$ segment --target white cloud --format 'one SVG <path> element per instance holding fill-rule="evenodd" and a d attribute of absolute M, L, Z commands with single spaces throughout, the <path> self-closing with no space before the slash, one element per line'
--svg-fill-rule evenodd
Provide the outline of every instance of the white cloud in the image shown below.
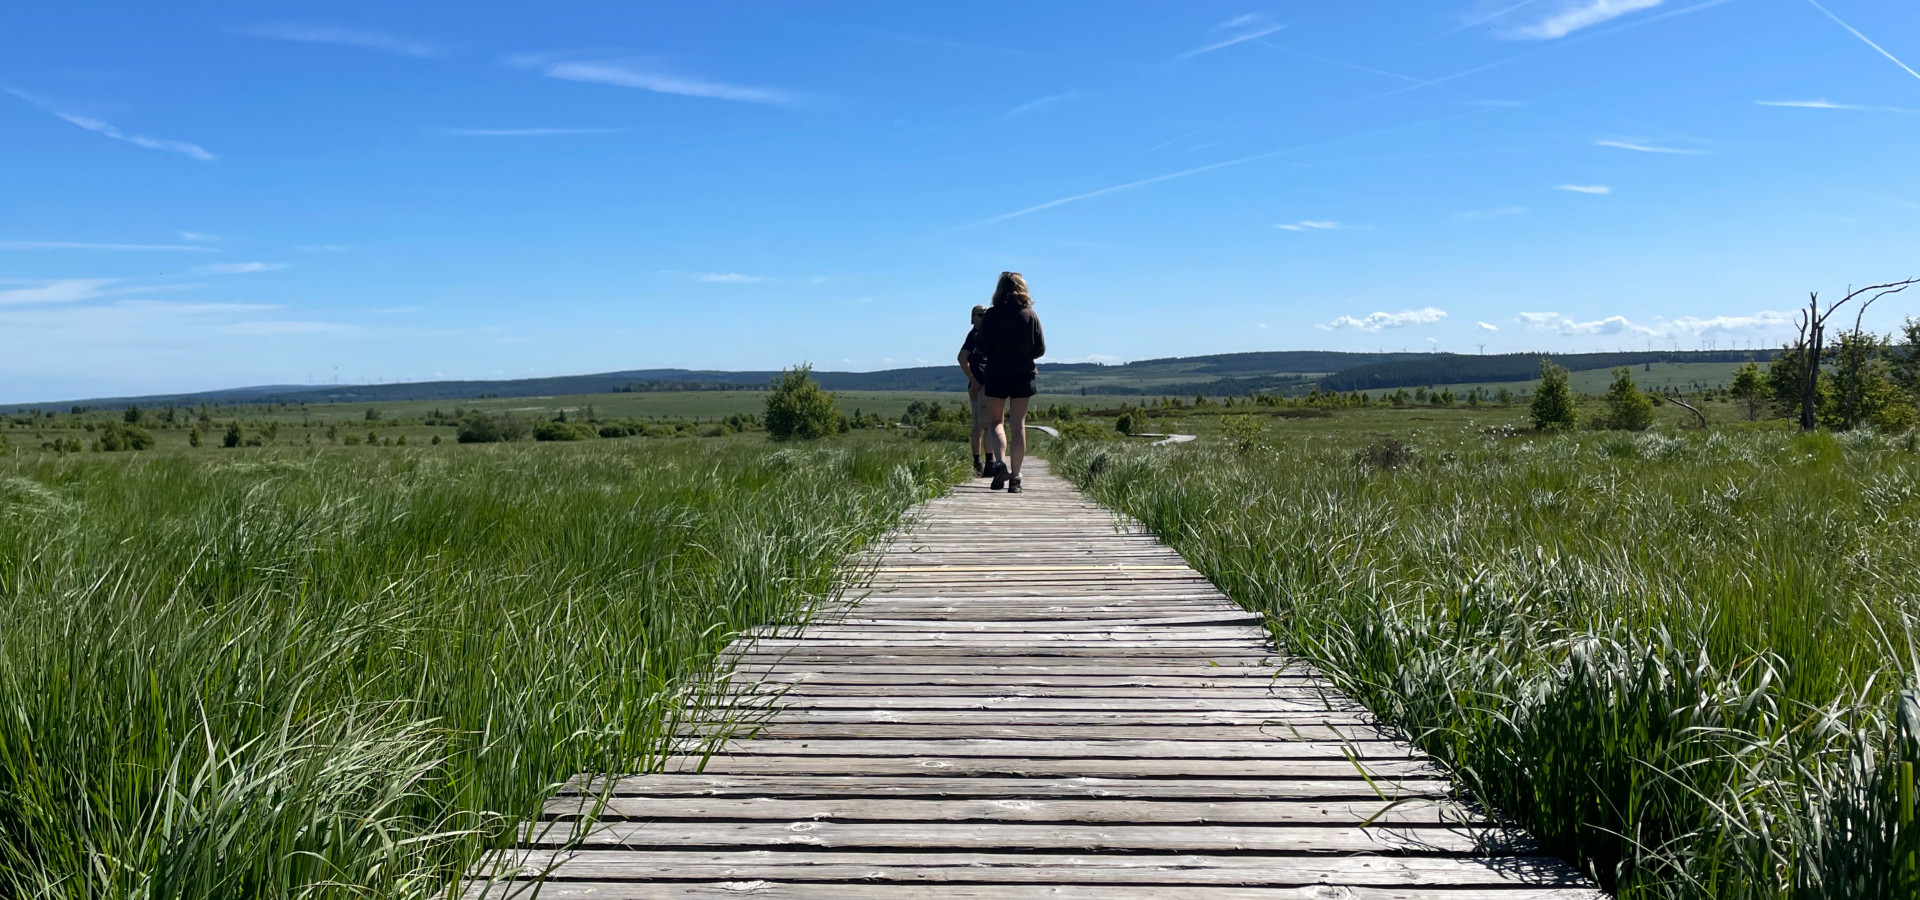
<path fill-rule="evenodd" d="M 484 128 L 444 129 L 442 133 L 455 136 L 498 137 L 525 137 L 591 135 L 619 133 L 628 130 L 621 128 L 569 128 L 536 127 L 538 128 Z"/>
<path fill-rule="evenodd" d="M 32 287 L 10 288 L 0 288 L 0 305 L 13 305 L 78 302 L 105 296 L 107 286 L 117 283 L 118 279 L 58 279 L 39 282 Z"/>
<path fill-rule="evenodd" d="M 1650 324 L 1638 323 L 1619 315 L 1584 321 L 1553 312 L 1520 312 L 1516 318 L 1530 331 L 1558 333 L 1564 335 L 1635 335 L 1653 338 L 1718 334 L 1788 331 L 1794 326 L 1793 314 L 1782 311 L 1764 310 L 1747 315 L 1686 316 L 1669 320 L 1658 316 Z"/>
<path fill-rule="evenodd" d="M 112 125 L 101 120 L 67 111 L 42 98 L 15 89 L 7 89 L 8 93 L 37 106 L 69 123 L 109 138 L 145 148 L 180 154 L 205 162 L 215 161 L 217 157 L 199 145 L 187 142 L 152 137 L 140 134 L 124 132 Z"/>
<path fill-rule="evenodd" d="M 195 267 L 192 271 L 198 274 L 205 274 L 224 275 L 253 273 L 271 271 L 285 268 L 287 264 L 283 263 L 251 262 L 235 263 L 214 264 Z"/>
<path fill-rule="evenodd" d="M 1528 207 L 1515 205 L 1484 210 L 1463 211 L 1455 215 L 1456 220 L 1466 222 L 1523 215 L 1529 212 Z"/>
<path fill-rule="evenodd" d="M 1784 330 L 1792 328 L 1795 320 L 1792 314 L 1782 311 L 1763 310 L 1746 316 L 1681 317 L 1667 323 L 1673 330 L 1696 335 L 1714 333 L 1724 333 L 1740 331 Z"/>
<path fill-rule="evenodd" d="M 1373 226 L 1350 225 L 1330 220 L 1304 220 L 1294 223 L 1278 224 L 1273 227 L 1280 229 L 1297 232 L 1333 230 L 1373 230 Z"/>
<path fill-rule="evenodd" d="M 1555 190 L 1595 195 L 1606 195 L 1611 193 L 1611 186 L 1569 184 L 1555 185 Z"/>
<path fill-rule="evenodd" d="M 188 231 L 181 231 L 177 233 L 182 240 L 198 242 L 216 242 L 222 240 L 220 236 L 211 234 Z"/>
<path fill-rule="evenodd" d="M 1656 328 L 1634 323 L 1622 316 L 1615 315 L 1601 319 L 1583 322 L 1555 313 L 1519 312 L 1518 317 L 1529 331 L 1551 331 L 1566 335 L 1603 335 L 1636 334 L 1648 336 L 1661 336 L 1665 333 Z"/>
<path fill-rule="evenodd" d="M 1479 329 L 1490 332 L 1497 332 L 1500 330 L 1498 326 L 1484 321 L 1478 321 L 1476 324 Z"/>
<path fill-rule="evenodd" d="M 345 245 L 328 244 L 326 245 L 296 245 L 292 248 L 298 252 L 343 252 L 348 249 Z"/>
<path fill-rule="evenodd" d="M 1368 332 L 1377 332 L 1389 328 L 1397 328 L 1420 324 L 1433 324 L 1448 316 L 1445 311 L 1430 306 L 1417 310 L 1405 310 L 1395 313 L 1378 311 L 1361 318 L 1345 315 L 1339 317 L 1327 324 L 1316 326 L 1323 330 L 1350 328 Z"/>
<path fill-rule="evenodd" d="M 1060 103 L 1080 99 L 1085 95 L 1075 89 L 1065 92 L 1044 96 L 1015 107 L 1005 115 L 1010 116 L 1015 116 Z"/>
<path fill-rule="evenodd" d="M 31 250 L 90 250 L 113 251 L 170 251 L 219 252 L 216 248 L 188 245 L 120 244 L 56 241 L 34 241 L 0 240 L 0 250 L 26 251 Z"/>
<path fill-rule="evenodd" d="M 774 89 L 736 85 L 681 77 L 650 70 L 631 60 L 590 60 L 554 63 L 545 67 L 543 73 L 549 77 L 563 80 L 606 84 L 676 95 L 776 105 L 792 103 L 796 99 L 790 92 Z"/>
<path fill-rule="evenodd" d="M 1556 39 L 1581 29 L 1608 21 L 1623 15 L 1659 6 L 1665 0 L 1575 0 L 1563 4 L 1558 11 L 1539 21 L 1510 30 L 1506 36 L 1524 39 Z"/>
<path fill-rule="evenodd" d="M 1690 155 L 1696 155 L 1705 154 L 1705 150 L 1698 149 L 1667 147 L 1649 144 L 1641 142 L 1624 140 L 1597 140 L 1596 146 L 1607 147 L 1647 153 Z"/>
<path fill-rule="evenodd" d="M 233 29 L 233 33 L 253 37 L 296 42 L 333 44 L 416 58 L 427 58 L 439 54 L 438 49 L 429 45 L 377 32 L 291 23 L 267 23 Z"/>

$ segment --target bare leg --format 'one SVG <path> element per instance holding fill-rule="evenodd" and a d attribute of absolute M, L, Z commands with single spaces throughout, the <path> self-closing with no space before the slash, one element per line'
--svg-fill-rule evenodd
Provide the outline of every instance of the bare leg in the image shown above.
<path fill-rule="evenodd" d="M 1009 420 L 1006 427 L 1010 430 L 1008 438 L 1010 444 L 1007 457 L 1011 473 L 1015 475 L 1019 475 L 1026 448 L 1026 441 L 1024 432 L 1026 416 L 1031 398 L 1012 398 L 1009 402 Z"/>
<path fill-rule="evenodd" d="M 981 456 L 985 432 L 983 426 L 975 416 L 971 428 L 971 452 L 976 457 Z M 977 385 L 970 388 L 970 396 L 969 415 L 972 416 L 972 403 L 983 389 Z"/>
<path fill-rule="evenodd" d="M 1006 451 L 1008 439 L 1003 422 L 1007 403 L 1007 399 L 988 397 L 989 421 L 993 423 L 986 433 L 987 451 L 993 453 L 997 459 L 1007 459 Z"/>

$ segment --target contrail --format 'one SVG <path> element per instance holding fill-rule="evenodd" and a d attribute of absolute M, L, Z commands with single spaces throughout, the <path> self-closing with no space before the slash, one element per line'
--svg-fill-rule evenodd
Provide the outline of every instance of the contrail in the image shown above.
<path fill-rule="evenodd" d="M 1811 5 L 1859 39 L 1914 77 L 1920 80 L 1920 74 L 1859 31 L 1839 18 L 1816 0 L 1807 0 Z"/>
<path fill-rule="evenodd" d="M 1256 40 L 1257 44 L 1314 61 L 1397 79 L 1425 86 L 1432 83 L 1423 79 L 1353 63 L 1319 56 L 1265 40 Z"/>
<path fill-rule="evenodd" d="M 1523 1 L 1481 18 L 1466 23 L 1433 38 L 1424 43 L 1442 39 L 1501 17 L 1539 1 L 1537 0 L 1521 0 Z"/>
<path fill-rule="evenodd" d="M 1364 131 L 1161 175 L 1074 195 L 954 227 L 938 233 L 944 234 L 987 225 L 1027 215 L 1066 204 L 1139 187 L 1315 148 L 1348 140 L 1395 132 L 1459 116 L 1451 115 Z"/>
<path fill-rule="evenodd" d="M 1613 35 L 1659 21 L 1689 14 L 1725 4 L 1734 0 L 1705 0 L 1705 2 L 1636 20 L 1613 28 L 1548 43 L 1538 48 L 1455 73 L 1439 77 L 1420 84 L 1414 84 L 1362 98 L 1343 105 L 1348 106 L 1380 99 L 1442 84 L 1522 60 L 1551 50 Z"/>

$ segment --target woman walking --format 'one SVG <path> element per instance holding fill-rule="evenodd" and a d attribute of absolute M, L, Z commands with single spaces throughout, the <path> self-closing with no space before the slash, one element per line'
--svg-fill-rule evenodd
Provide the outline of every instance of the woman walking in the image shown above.
<path fill-rule="evenodd" d="M 988 449 L 994 458 L 991 489 L 1022 492 L 1021 469 L 1025 452 L 1025 419 L 1030 399 L 1037 393 L 1037 359 L 1045 354 L 1044 335 L 1023 276 L 1014 272 L 1001 272 L 990 307 L 978 325 L 978 342 L 986 357 L 984 393 L 988 400 L 988 419 L 992 426 L 987 436 Z"/>

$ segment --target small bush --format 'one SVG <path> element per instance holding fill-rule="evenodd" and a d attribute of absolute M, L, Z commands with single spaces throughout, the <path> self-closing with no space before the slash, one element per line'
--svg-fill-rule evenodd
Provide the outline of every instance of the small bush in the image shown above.
<path fill-rule="evenodd" d="M 475 411 L 460 421 L 456 440 L 460 443 L 486 443 L 516 441 L 526 437 L 529 431 L 527 423 L 511 415 L 489 415 Z"/>
<path fill-rule="evenodd" d="M 1250 414 L 1224 416 L 1221 421 L 1225 439 L 1229 446 L 1239 451 L 1249 451 L 1259 445 L 1266 432 L 1266 425 Z"/>
<path fill-rule="evenodd" d="M 595 437 L 597 433 L 584 426 L 576 425 L 563 421 L 556 421 L 543 422 L 533 430 L 533 437 L 538 441 L 575 441 L 589 439 Z"/>
<path fill-rule="evenodd" d="M 1138 431 L 1144 430 L 1147 424 L 1144 416 L 1138 415 L 1130 410 L 1121 414 L 1115 421 L 1115 429 L 1118 433 L 1131 436 Z"/>
<path fill-rule="evenodd" d="M 1364 468 L 1383 470 L 1395 470 L 1412 464 L 1414 460 L 1414 452 L 1398 439 L 1386 436 L 1377 436 L 1367 445 L 1355 453 L 1354 459 L 1357 464 Z"/>
<path fill-rule="evenodd" d="M 928 424 L 917 430 L 920 438 L 927 441 L 953 441 L 964 442 L 969 440 L 971 436 L 971 430 L 968 426 L 948 421 L 940 421 Z"/>
<path fill-rule="evenodd" d="M 1614 430 L 1644 431 L 1654 423 L 1654 405 L 1651 399 L 1639 389 L 1632 377 L 1630 367 L 1621 367 L 1613 370 L 1614 378 L 1606 396 L 1608 413 L 1603 423 L 1603 427 Z"/>
<path fill-rule="evenodd" d="M 1060 439 L 1073 440 L 1094 440 L 1101 441 L 1113 439 L 1115 433 L 1086 420 L 1063 421 L 1057 428 Z"/>
<path fill-rule="evenodd" d="M 1530 404 L 1530 417 L 1535 428 L 1541 430 L 1563 430 L 1575 426 L 1577 418 L 1575 399 L 1571 389 L 1568 371 L 1543 358 L 1540 366 L 1541 382 Z"/>
<path fill-rule="evenodd" d="M 119 422 L 109 424 L 104 430 L 99 440 L 100 450 L 107 452 L 134 451 L 150 449 L 154 445 L 154 440 L 150 433 L 140 426 Z"/>
<path fill-rule="evenodd" d="M 0 435 L 0 457 L 10 456 L 12 452 L 12 447 L 5 435 Z"/>
<path fill-rule="evenodd" d="M 223 439 L 223 446 L 227 448 L 235 448 L 241 446 L 245 437 L 242 427 L 238 421 L 230 422 L 225 432 Z"/>
<path fill-rule="evenodd" d="M 815 439 L 839 432 L 846 423 L 836 407 L 834 396 L 824 391 L 810 376 L 811 364 L 804 364 L 785 371 L 775 380 L 766 400 L 765 424 L 774 440 Z"/>

